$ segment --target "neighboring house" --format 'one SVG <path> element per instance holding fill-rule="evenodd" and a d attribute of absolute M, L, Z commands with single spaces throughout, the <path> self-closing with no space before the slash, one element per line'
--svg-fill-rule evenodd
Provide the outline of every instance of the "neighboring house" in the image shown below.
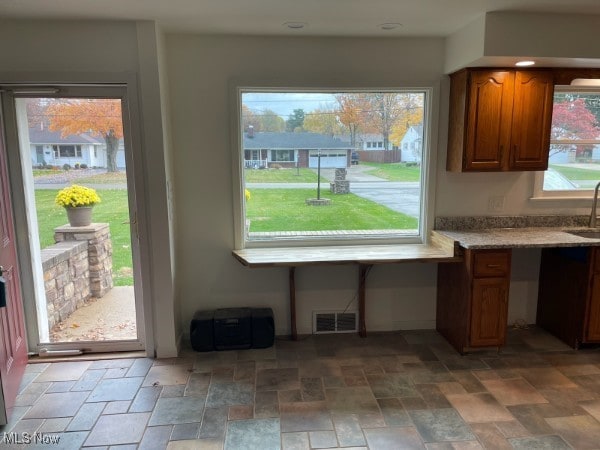
<path fill-rule="evenodd" d="M 360 150 L 368 151 L 381 150 L 385 150 L 383 134 L 359 134 L 357 137 L 357 143 Z M 390 150 L 396 150 L 398 147 L 394 145 L 390 141 Z"/>
<path fill-rule="evenodd" d="M 86 133 L 61 137 L 61 132 L 56 132 L 38 126 L 29 128 L 29 136 L 32 167 L 47 165 L 63 167 L 66 163 L 73 167 L 77 164 L 84 164 L 90 167 L 96 167 L 105 168 L 107 163 L 106 146 L 104 139 L 98 136 L 92 136 Z M 117 167 L 125 169 L 124 148 L 123 142 L 121 139 L 117 156 Z"/>
<path fill-rule="evenodd" d="M 317 168 L 320 154 L 322 168 L 344 168 L 350 166 L 351 150 L 350 144 L 329 136 L 316 133 L 302 132 L 298 133 L 288 132 L 255 132 L 251 130 L 243 134 L 244 162 L 246 168 L 262 168 L 271 167 L 276 164 L 282 167 L 304 167 Z"/>
<path fill-rule="evenodd" d="M 384 145 L 383 136 L 380 134 L 360 134 L 357 138 L 358 144 L 361 150 L 366 150 L 370 151 L 375 150 L 384 150 Z"/>
<path fill-rule="evenodd" d="M 401 154 L 401 162 L 421 162 L 423 143 L 423 125 L 417 125 L 409 127 L 402 139 L 400 144 Z"/>

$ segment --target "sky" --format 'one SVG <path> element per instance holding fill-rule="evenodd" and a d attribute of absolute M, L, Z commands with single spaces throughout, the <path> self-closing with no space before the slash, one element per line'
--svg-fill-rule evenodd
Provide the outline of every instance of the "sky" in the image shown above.
<path fill-rule="evenodd" d="M 305 92 L 301 93 L 263 92 L 252 92 L 250 93 L 242 93 L 242 103 L 257 113 L 269 109 L 286 119 L 292 114 L 294 109 L 303 109 L 306 113 L 316 109 L 334 108 L 337 104 L 333 93 L 311 93 Z"/>

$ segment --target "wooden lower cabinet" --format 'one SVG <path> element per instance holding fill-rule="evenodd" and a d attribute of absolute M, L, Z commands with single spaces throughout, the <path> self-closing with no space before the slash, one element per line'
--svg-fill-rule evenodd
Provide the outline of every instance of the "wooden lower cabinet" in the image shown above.
<path fill-rule="evenodd" d="M 470 333 L 470 345 L 474 347 L 487 346 L 499 346 L 504 344 L 505 340 L 507 321 L 506 323 L 509 285 L 509 280 L 500 278 L 473 279 Z"/>
<path fill-rule="evenodd" d="M 592 343 L 600 343 L 600 247 L 578 247 L 576 248 L 552 248 L 543 250 L 540 271 L 537 313 L 536 321 L 537 325 L 550 332 L 574 348 L 578 348 L 581 344 Z"/>
<path fill-rule="evenodd" d="M 466 249 L 464 253 L 464 262 L 458 263 L 438 264 L 436 328 L 461 354 L 467 352 L 469 348 L 493 346 L 500 347 L 505 344 L 506 336 L 511 254 L 511 249 L 477 250 Z"/>

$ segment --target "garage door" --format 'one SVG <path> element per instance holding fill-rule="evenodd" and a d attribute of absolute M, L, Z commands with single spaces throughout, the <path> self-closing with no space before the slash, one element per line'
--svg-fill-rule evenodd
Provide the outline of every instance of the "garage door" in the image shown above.
<path fill-rule="evenodd" d="M 321 168 L 343 168 L 347 167 L 347 151 L 321 151 Z M 318 152 L 312 150 L 309 155 L 309 168 L 318 168 Z"/>

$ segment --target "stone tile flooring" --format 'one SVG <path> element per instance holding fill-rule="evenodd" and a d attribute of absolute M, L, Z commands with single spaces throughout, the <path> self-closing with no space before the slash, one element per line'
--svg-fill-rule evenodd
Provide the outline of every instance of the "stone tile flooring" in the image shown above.
<path fill-rule="evenodd" d="M 370 334 L 365 340 L 351 334 L 311 336 L 295 342 L 279 339 L 273 348 L 203 353 L 184 350 L 180 358 L 153 360 L 144 358 L 29 364 L 10 424 L 0 428 L 0 448 L 121 449 L 239 449 L 246 450 L 342 448 L 353 449 L 505 449 L 600 449 L 600 348 L 591 348 L 575 351 L 543 331 L 534 327 L 510 331 L 507 345 L 499 354 L 494 350 L 483 350 L 461 357 L 433 330 Z M 43 439 L 35 445 L 14 442 L 26 435 Z"/>

